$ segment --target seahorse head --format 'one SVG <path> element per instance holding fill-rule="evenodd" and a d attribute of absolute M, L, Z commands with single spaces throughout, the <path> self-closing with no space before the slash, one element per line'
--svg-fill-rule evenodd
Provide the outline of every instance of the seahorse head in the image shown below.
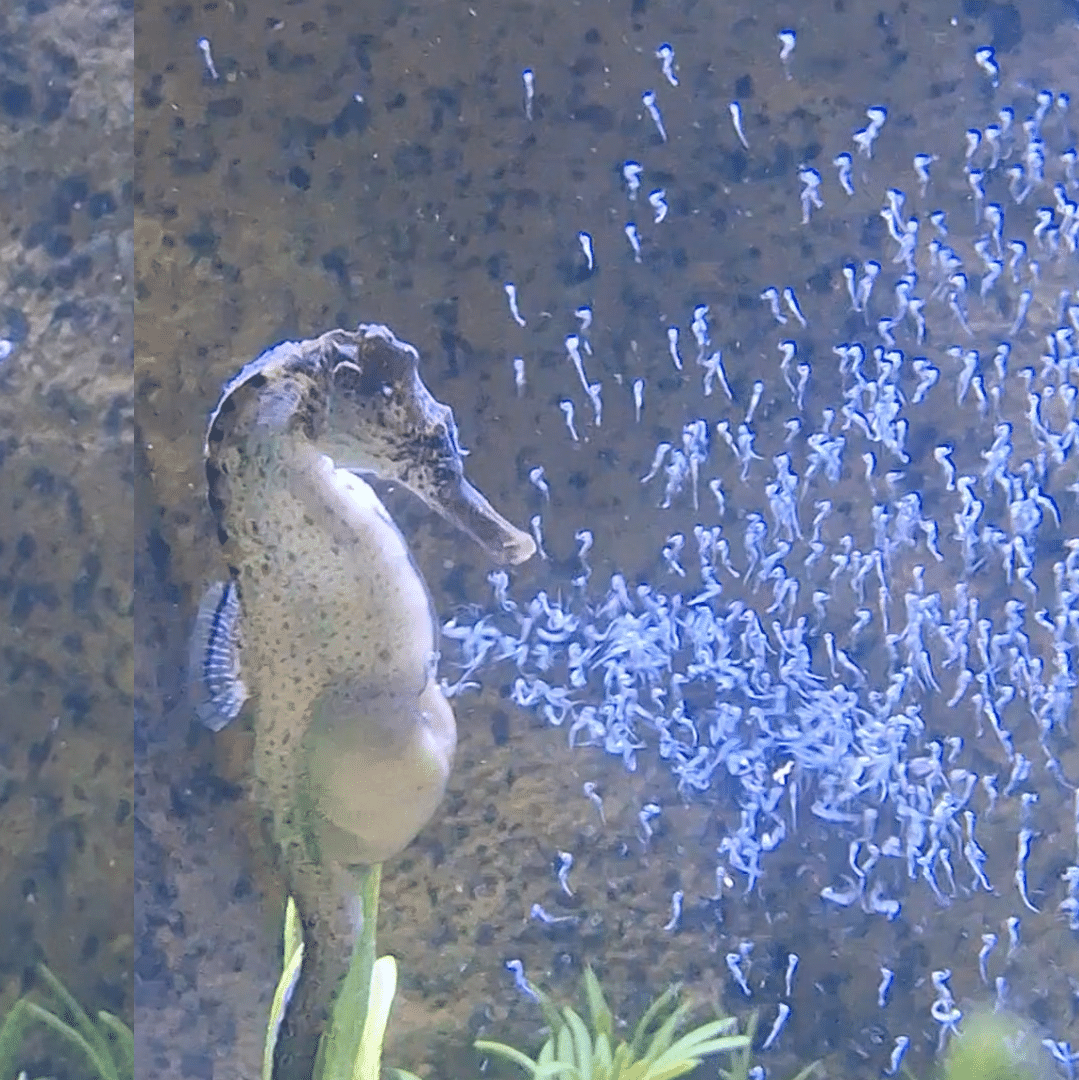
<path fill-rule="evenodd" d="M 384 326 L 361 324 L 355 331 L 333 330 L 309 341 L 279 343 L 242 368 L 226 385 L 211 416 L 204 448 L 211 507 L 217 519 L 221 540 L 227 540 L 229 511 L 240 494 L 239 476 L 271 467 L 275 445 L 284 437 L 307 439 L 333 459 L 338 467 L 398 482 L 479 543 L 499 563 L 519 564 L 535 553 L 534 539 L 505 520 L 464 476 L 464 458 L 452 409 L 436 400 L 419 377 L 419 353 Z"/>

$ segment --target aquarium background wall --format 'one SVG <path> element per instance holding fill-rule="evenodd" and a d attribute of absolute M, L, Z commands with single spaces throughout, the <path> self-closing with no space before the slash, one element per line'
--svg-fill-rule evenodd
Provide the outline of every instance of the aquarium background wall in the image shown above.
<path fill-rule="evenodd" d="M 834 4 L 281 5 L 145 5 L 139 10 L 137 62 L 138 439 L 146 482 L 137 512 L 141 548 L 136 929 L 139 1075 L 241 1076 L 253 1072 L 274 977 L 281 896 L 244 789 L 249 734 L 202 732 L 183 703 L 185 641 L 197 596 L 222 571 L 205 504 L 199 456 L 205 418 L 227 376 L 274 341 L 365 321 L 384 322 L 419 348 L 431 392 L 454 407 L 475 483 L 518 525 L 538 517 L 545 554 L 500 582 L 476 550 L 394 492 L 387 493 L 447 624 L 442 673 L 455 695 L 460 745 L 450 792 L 436 821 L 384 874 L 382 948 L 400 959 L 401 988 L 387 1060 L 443 1078 L 477 1068 L 470 1037 L 530 1040 L 541 1020 L 504 965 L 519 959 L 529 979 L 567 995 L 591 962 L 627 1019 L 673 979 L 728 1010 L 760 1009 L 763 1041 L 784 1004 L 791 1014 L 761 1059 L 773 1076 L 823 1055 L 833 1076 L 878 1076 L 908 1039 L 907 1063 L 923 1073 L 974 1002 L 1005 1003 L 1026 1019 L 1050 1074 L 1079 1042 L 1075 897 L 1074 595 L 1077 519 L 1073 374 L 1076 324 L 1076 13 L 1075 4 Z"/>
<path fill-rule="evenodd" d="M 130 3 L 104 1 L 8 4 L 0 7 L 0 561 L 0 1019 L 34 981 L 36 964 L 44 960 L 92 1015 L 105 1008 L 130 1024 L 132 1017 L 132 805 L 133 597 L 132 593 L 133 289 L 132 199 L 133 33 Z M 2 1066 L 14 1076 L 24 1066 L 33 1076 L 63 1074 L 52 1042 L 38 1040 Z"/>

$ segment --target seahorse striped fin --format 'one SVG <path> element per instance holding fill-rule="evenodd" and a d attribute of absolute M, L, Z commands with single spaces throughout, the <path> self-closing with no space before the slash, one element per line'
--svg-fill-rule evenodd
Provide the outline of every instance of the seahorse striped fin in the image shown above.
<path fill-rule="evenodd" d="M 241 609 L 239 593 L 235 582 L 211 582 L 201 598 L 190 641 L 188 675 L 190 697 L 196 714 L 204 725 L 214 731 L 219 731 L 238 715 L 248 695 L 240 674 L 240 627 Z"/>

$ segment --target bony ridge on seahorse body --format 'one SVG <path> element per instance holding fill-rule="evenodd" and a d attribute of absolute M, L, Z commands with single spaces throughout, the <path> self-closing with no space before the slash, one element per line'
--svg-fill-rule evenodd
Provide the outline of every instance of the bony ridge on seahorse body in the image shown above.
<path fill-rule="evenodd" d="M 202 598 L 191 643 L 190 674 L 196 712 L 204 724 L 217 731 L 238 714 L 249 694 L 253 702 L 255 788 L 272 830 L 305 929 L 304 963 L 278 1040 L 277 1072 L 307 1079 L 357 930 L 356 889 L 362 869 L 399 853 L 429 821 L 444 794 L 457 738 L 453 713 L 436 680 L 439 629 L 429 595 L 399 530 L 360 471 L 402 484 L 475 539 L 499 563 L 522 563 L 536 551 L 533 538 L 504 520 L 466 479 L 452 409 L 435 401 L 418 375 L 418 352 L 382 326 L 362 325 L 355 331 L 334 330 L 313 340 L 280 343 L 244 367 L 226 385 L 210 420 L 204 448 L 210 502 L 232 577 L 209 587 Z"/>

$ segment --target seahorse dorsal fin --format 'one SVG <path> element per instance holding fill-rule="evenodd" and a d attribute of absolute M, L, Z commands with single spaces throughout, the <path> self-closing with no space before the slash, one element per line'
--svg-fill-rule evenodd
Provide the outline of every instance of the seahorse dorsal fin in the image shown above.
<path fill-rule="evenodd" d="M 213 731 L 220 731 L 238 715 L 248 695 L 240 674 L 240 622 L 242 614 L 238 589 L 235 583 L 218 581 L 208 585 L 200 602 L 190 640 L 188 674 L 189 692 L 194 709 L 201 722 Z"/>

